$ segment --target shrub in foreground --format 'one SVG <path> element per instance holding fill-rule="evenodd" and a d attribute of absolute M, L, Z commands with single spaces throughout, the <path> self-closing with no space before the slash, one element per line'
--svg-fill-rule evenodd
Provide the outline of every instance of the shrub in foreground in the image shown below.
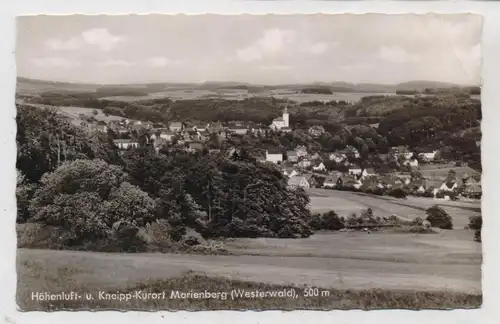
<path fill-rule="evenodd" d="M 469 228 L 473 230 L 475 230 L 474 237 L 474 241 L 478 242 L 482 242 L 481 236 L 482 224 L 482 216 L 473 216 L 469 217 Z"/>
<path fill-rule="evenodd" d="M 445 210 L 437 205 L 434 205 L 426 210 L 427 216 L 426 220 L 430 223 L 432 227 L 435 227 L 443 229 L 453 229 L 452 218 L 447 214 Z"/>
<path fill-rule="evenodd" d="M 321 230 L 325 230 L 336 231 L 345 228 L 344 221 L 333 211 L 329 211 L 322 214 L 318 213 L 312 214 L 309 223 L 311 229 L 316 231 Z"/>

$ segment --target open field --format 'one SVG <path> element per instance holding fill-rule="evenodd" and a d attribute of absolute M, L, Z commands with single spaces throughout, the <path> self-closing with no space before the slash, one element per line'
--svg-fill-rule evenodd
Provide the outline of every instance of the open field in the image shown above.
<path fill-rule="evenodd" d="M 99 113 L 96 115 L 93 114 L 94 109 L 91 108 L 79 107 L 57 106 L 52 106 L 40 104 L 27 103 L 23 102 L 19 102 L 17 103 L 40 108 L 52 108 L 56 109 L 60 111 L 62 115 L 66 116 L 71 118 L 72 123 L 79 126 L 81 121 L 79 115 L 82 114 L 86 116 L 93 116 L 96 120 L 108 122 L 114 120 L 120 120 L 124 117 L 110 115 L 106 116 L 100 109 L 95 109 Z"/>
<path fill-rule="evenodd" d="M 432 179 L 433 178 L 440 179 L 444 179 L 447 177 L 449 170 L 455 170 L 457 177 L 461 178 L 462 176 L 466 174 L 470 176 L 477 175 L 481 173 L 469 167 L 455 167 L 447 165 L 432 164 L 428 164 L 419 166 L 418 171 L 426 178 Z"/>
<path fill-rule="evenodd" d="M 349 291 L 344 299 L 350 301 L 341 305 L 333 301 L 327 305 L 317 301 L 316 307 L 359 307 L 361 300 L 366 300 L 363 294 L 373 294 L 370 289 L 380 289 L 379 293 L 391 300 L 387 295 L 399 291 L 405 292 L 409 304 L 416 302 L 413 298 L 418 291 L 427 292 L 435 299 L 434 293 L 447 295 L 434 307 L 456 307 L 479 306 L 481 290 L 481 265 L 482 261 L 481 244 L 472 241 L 473 233 L 456 224 L 466 224 L 466 217 L 471 212 L 464 211 L 462 206 L 468 203 L 444 202 L 457 213 L 452 213 L 456 229 L 448 231 L 444 230 L 434 234 L 417 234 L 382 232 L 344 232 L 318 233 L 306 239 L 231 239 L 224 241 L 229 255 L 197 255 L 161 253 L 122 254 L 28 249 L 18 249 L 18 302 L 26 309 L 48 308 L 33 301 L 28 297 L 32 291 L 81 291 L 88 292 L 142 289 L 146 291 L 159 291 L 152 285 L 179 285 L 174 278 L 181 278 L 188 272 L 209 277 L 200 284 L 189 279 L 182 279 L 181 289 L 185 291 L 202 289 L 221 282 L 230 287 L 232 283 L 249 287 L 271 287 L 265 285 L 279 285 L 289 287 L 318 287 L 324 289 L 344 291 Z M 312 210 L 333 208 L 344 212 L 355 209 L 374 207 L 374 213 L 399 213 L 410 218 L 420 215 L 422 207 L 434 202 L 420 199 L 398 200 L 410 206 L 401 206 L 384 197 L 369 197 L 341 191 L 311 189 Z M 453 302 L 446 300 L 456 292 L 469 301 Z M 206 307 L 200 303 L 168 304 L 177 307 Z M 161 308 L 165 305 L 133 304 L 142 309 Z M 299 304 L 281 303 L 279 307 L 299 307 L 308 301 L 300 300 Z M 96 303 L 86 306 L 115 307 L 112 303 Z M 272 304 L 255 304 L 255 307 L 278 306 Z M 230 304 L 237 308 L 246 304 Z M 405 213 L 414 210 L 414 215 Z M 228 305 L 216 304 L 224 308 Z"/>
<path fill-rule="evenodd" d="M 450 215 L 453 219 L 454 228 L 461 229 L 468 224 L 470 216 L 480 215 L 481 202 L 473 202 L 436 200 L 431 198 L 413 197 L 409 197 L 406 199 L 400 199 L 384 196 L 384 197 L 344 191 L 321 189 L 309 189 L 308 191 L 311 197 L 310 209 L 314 212 L 324 212 L 332 210 L 345 217 L 352 213 L 358 213 L 362 210 L 368 208 L 372 208 L 374 216 L 387 217 L 395 215 L 408 219 L 414 219 L 417 217 L 426 218 L 425 210 L 433 205 L 438 205 L 444 208 Z"/>
<path fill-rule="evenodd" d="M 348 290 L 362 294 L 371 289 L 381 289 L 385 291 L 404 291 L 413 295 L 416 291 L 481 294 L 481 256 L 480 245 L 471 240 L 472 233 L 464 230 L 454 230 L 450 235 L 436 234 L 421 235 L 380 233 L 332 233 L 318 234 L 306 239 L 235 239 L 227 242 L 227 247 L 233 255 L 191 255 L 148 253 L 134 254 L 123 254 L 24 249 L 18 249 L 18 300 L 29 308 L 38 306 L 27 297 L 33 291 L 48 291 L 55 292 L 77 290 L 87 292 L 129 290 L 142 284 L 182 277 L 188 271 L 208 277 L 273 285 Z M 186 283 L 181 289 L 185 291 L 204 289 L 204 285 Z"/>

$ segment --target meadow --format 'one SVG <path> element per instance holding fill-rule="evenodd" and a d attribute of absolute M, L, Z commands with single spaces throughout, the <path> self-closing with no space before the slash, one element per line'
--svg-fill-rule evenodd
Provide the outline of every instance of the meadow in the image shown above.
<path fill-rule="evenodd" d="M 294 309 L 303 307 L 314 308 L 357 308 L 402 307 L 419 308 L 478 307 L 481 303 L 481 244 L 472 240 L 473 232 L 462 227 L 470 213 L 454 202 L 445 202 L 457 229 L 429 234 L 398 233 L 382 231 L 368 233 L 362 232 L 332 232 L 318 233 L 306 239 L 229 239 L 224 242 L 228 255 L 217 255 L 156 253 L 121 254 L 27 249 L 18 249 L 18 302 L 24 310 L 74 308 L 135 308 L 144 310 L 173 308 L 190 309 L 216 308 L 231 309 L 249 307 L 263 309 L 275 308 Z M 60 303 L 47 304 L 31 300 L 30 293 L 34 291 L 77 291 L 94 293 L 98 291 L 132 291 L 137 288 L 146 291 L 158 291 L 175 287 L 184 291 L 244 287 L 248 289 L 271 289 L 317 287 L 331 292 L 330 297 L 313 300 L 301 297 L 296 300 L 284 299 L 218 301 L 208 300 L 192 302 L 172 301 L 166 303 L 136 301 L 132 304 L 103 301 L 81 302 L 76 304 Z M 339 214 L 355 212 L 367 207 L 372 207 L 375 215 L 396 214 L 410 218 L 424 215 L 422 209 L 435 201 L 418 199 L 393 201 L 332 190 L 311 189 L 311 211 L 335 209 Z M 397 205 L 401 201 L 409 206 Z"/>

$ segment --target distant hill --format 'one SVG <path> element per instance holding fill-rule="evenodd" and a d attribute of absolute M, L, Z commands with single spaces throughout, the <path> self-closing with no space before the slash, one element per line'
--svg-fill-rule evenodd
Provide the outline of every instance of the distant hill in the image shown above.
<path fill-rule="evenodd" d="M 23 89 L 44 91 L 48 88 L 54 90 L 58 88 L 65 90 L 85 90 L 94 91 L 98 88 L 117 87 L 128 89 L 141 89 L 152 92 L 161 91 L 168 88 L 187 89 L 204 89 L 208 90 L 225 89 L 236 89 L 256 91 L 260 90 L 265 91 L 272 89 L 286 89 L 294 91 L 300 91 L 305 88 L 312 88 L 323 87 L 328 88 L 333 92 L 384 93 L 394 93 L 398 90 L 403 91 L 414 91 L 422 92 L 426 89 L 439 89 L 462 88 L 467 87 L 449 83 L 429 81 L 412 81 L 395 84 L 356 83 L 340 82 L 318 82 L 298 84 L 286 84 L 272 85 L 254 84 L 242 82 L 216 82 L 192 83 L 170 82 L 160 82 L 128 84 L 99 84 L 77 83 L 31 79 L 23 77 L 17 77 L 18 89 Z"/>

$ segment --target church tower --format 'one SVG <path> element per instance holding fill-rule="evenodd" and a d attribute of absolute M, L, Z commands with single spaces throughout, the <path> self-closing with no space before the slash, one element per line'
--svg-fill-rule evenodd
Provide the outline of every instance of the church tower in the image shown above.
<path fill-rule="evenodd" d="M 283 118 L 285 127 L 289 127 L 289 115 L 287 110 L 287 106 L 285 105 L 282 118 Z"/>

